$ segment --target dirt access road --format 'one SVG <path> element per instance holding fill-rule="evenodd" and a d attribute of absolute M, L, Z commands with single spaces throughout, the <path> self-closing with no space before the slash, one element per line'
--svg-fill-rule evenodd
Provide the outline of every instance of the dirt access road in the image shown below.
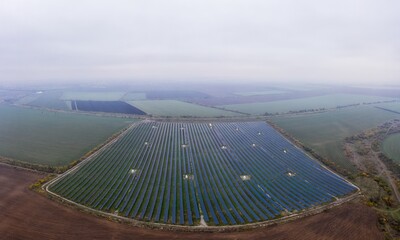
<path fill-rule="evenodd" d="M 377 218 L 373 210 L 357 203 L 347 203 L 323 213 L 301 219 L 285 224 L 243 232 L 225 233 L 181 233 L 144 229 L 120 224 L 92 216 L 64 206 L 28 189 L 30 184 L 42 176 L 37 173 L 0 164 L 0 239 L 134 239 L 256 239 L 276 239 L 280 240 L 295 239 L 305 239 L 309 240 L 318 239 L 359 239 L 365 240 L 372 239 L 376 240 L 383 239 L 383 235 L 376 226 Z"/>

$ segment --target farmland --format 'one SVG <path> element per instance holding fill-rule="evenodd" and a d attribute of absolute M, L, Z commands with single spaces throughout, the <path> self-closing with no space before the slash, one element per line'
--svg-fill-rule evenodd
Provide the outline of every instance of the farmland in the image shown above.
<path fill-rule="evenodd" d="M 164 99 L 162 100 L 171 99 L 187 100 L 195 98 L 205 98 L 209 96 L 209 95 L 204 93 L 193 90 L 184 90 L 186 91 L 180 90 L 154 90 L 150 91 L 146 91 L 146 95 L 147 99 L 154 100 L 159 100 Z"/>
<path fill-rule="evenodd" d="M 117 92 L 103 91 L 105 92 L 97 91 L 69 91 L 65 91 L 61 97 L 61 100 L 72 100 L 93 101 L 117 101 L 123 98 L 126 93 L 127 92 Z"/>
<path fill-rule="evenodd" d="M 353 166 L 349 162 L 344 155 L 343 149 L 344 139 L 367 129 L 375 127 L 382 123 L 392 119 L 398 118 L 399 115 L 394 113 L 375 108 L 371 106 L 360 106 L 321 113 L 272 117 L 271 121 L 302 142 L 309 147 L 313 148 L 321 155 L 335 162 L 341 166 L 349 170 L 354 170 Z"/>
<path fill-rule="evenodd" d="M 311 159 L 268 125 L 262 122 L 210 123 L 172 123 L 144 121 L 134 125 L 127 133 L 98 155 L 59 179 L 50 186 L 50 190 L 75 202 L 100 210 L 139 220 L 182 225 L 198 225 L 202 217 L 207 225 L 235 225 L 274 219 L 333 201 L 337 197 L 341 197 L 357 190 L 356 188 Z"/>
<path fill-rule="evenodd" d="M 61 100 L 60 99 L 60 98 L 63 93 L 62 91 L 47 91 L 43 92 L 40 92 L 31 94 L 17 101 L 18 104 L 25 104 L 37 107 L 65 110 L 69 110 L 69 108 L 65 101 Z"/>
<path fill-rule="evenodd" d="M 391 103 L 386 103 L 377 105 L 377 107 L 378 107 L 385 110 L 400 114 L 400 102 L 395 102 Z"/>
<path fill-rule="evenodd" d="M 276 90 L 266 90 L 264 91 L 245 92 L 235 92 L 236 95 L 245 96 L 250 96 L 261 95 L 278 94 L 286 93 L 288 91 Z"/>
<path fill-rule="evenodd" d="M 350 239 L 359 240 L 376 240 L 385 239 L 376 224 L 376 215 L 374 211 L 361 203 L 346 203 L 325 212 L 305 218 L 298 219 L 288 223 L 266 228 L 260 228 L 249 231 L 221 233 L 201 233 L 177 232 L 140 228 L 117 223 L 100 218 L 72 209 L 28 189 L 29 185 L 39 178 L 44 177 L 38 173 L 15 168 L 5 165 L 0 165 L 0 206 L 4 206 L 0 212 L 0 230 L 2 239 L 57 239 L 61 240 L 80 239 L 132 239 L 133 235 L 137 239 L 199 239 L 206 238 L 210 240 L 215 239 L 223 240 L 230 239 L 243 239 L 310 240 L 325 239 L 346 240 Z"/>
<path fill-rule="evenodd" d="M 400 133 L 396 133 L 398 134 L 393 134 L 389 136 L 383 141 L 382 148 L 384 153 L 389 157 L 398 163 L 400 163 Z"/>
<path fill-rule="evenodd" d="M 206 117 L 233 116 L 241 116 L 241 114 L 236 113 L 222 110 L 209 107 L 202 106 L 181 101 L 173 100 L 147 100 L 143 101 L 129 101 L 130 104 L 149 114 L 159 116 L 170 116 L 174 117 L 183 116 Z"/>
<path fill-rule="evenodd" d="M 345 106 L 355 104 L 370 103 L 375 102 L 386 101 L 390 101 L 394 98 L 379 97 L 375 96 L 358 95 L 346 94 L 331 94 L 333 95 L 328 95 L 312 97 L 308 97 L 296 99 L 284 100 L 268 102 L 261 102 L 241 104 L 223 105 L 218 107 L 256 115 L 262 115 L 266 113 L 272 113 L 270 114 L 280 113 L 284 113 L 292 111 L 297 111 L 317 109 L 328 108 L 335 108 L 339 106 Z"/>
<path fill-rule="evenodd" d="M 78 114 L 66 113 L 15 107 L 0 104 L 0 156 L 6 157 L 25 162 L 36 164 L 44 164 L 54 166 L 66 165 L 72 161 L 78 159 L 94 147 L 103 142 L 114 133 L 128 125 L 127 120 L 118 118 L 91 116 Z"/>
<path fill-rule="evenodd" d="M 133 93 L 127 93 L 123 96 L 123 100 L 126 101 L 140 100 L 144 100 L 148 97 L 146 97 L 146 93 L 138 92 L 139 93 L 135 92 L 131 92 Z"/>

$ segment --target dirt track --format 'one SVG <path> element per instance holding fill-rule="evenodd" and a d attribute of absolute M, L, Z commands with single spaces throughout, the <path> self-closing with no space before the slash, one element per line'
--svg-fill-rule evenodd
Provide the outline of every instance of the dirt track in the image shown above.
<path fill-rule="evenodd" d="M 107 221 L 61 205 L 31 191 L 27 187 L 40 176 L 39 174 L 6 166 L 0 164 L 0 239 L 292 239 L 358 239 L 363 240 L 372 239 L 376 240 L 384 238 L 376 226 L 376 216 L 373 210 L 356 203 L 348 203 L 324 213 L 294 221 L 289 223 L 271 227 L 236 233 L 181 233 L 160 231 L 137 228 Z"/>

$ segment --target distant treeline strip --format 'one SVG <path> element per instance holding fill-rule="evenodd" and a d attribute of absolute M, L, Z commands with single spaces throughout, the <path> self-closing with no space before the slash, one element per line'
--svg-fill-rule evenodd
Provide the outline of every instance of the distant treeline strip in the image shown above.
<path fill-rule="evenodd" d="M 375 106 L 375 108 L 390 112 L 398 114 L 400 114 L 400 112 L 393 110 L 381 107 Z"/>
<path fill-rule="evenodd" d="M 49 166 L 48 165 L 34 164 L 21 161 L 8 158 L 1 156 L 0 157 L 0 163 L 2 163 L 18 167 L 22 168 L 31 169 L 36 171 L 43 172 L 52 173 L 59 172 L 61 171 L 58 171 L 57 167 Z"/>

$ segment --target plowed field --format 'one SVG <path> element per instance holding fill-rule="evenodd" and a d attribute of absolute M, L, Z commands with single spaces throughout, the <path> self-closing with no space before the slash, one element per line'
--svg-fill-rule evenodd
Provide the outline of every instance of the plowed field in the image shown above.
<path fill-rule="evenodd" d="M 348 203 L 323 213 L 284 224 L 271 227 L 236 233 L 179 233 L 137 228 L 112 222 L 89 215 L 61 205 L 29 190 L 28 186 L 42 175 L 33 172 L 17 169 L 0 164 L 0 239 L 305 239 L 309 240 L 316 239 L 358 239 L 363 240 L 372 239 L 376 240 L 384 238 L 376 226 L 376 216 L 374 211 L 358 203 Z"/>

